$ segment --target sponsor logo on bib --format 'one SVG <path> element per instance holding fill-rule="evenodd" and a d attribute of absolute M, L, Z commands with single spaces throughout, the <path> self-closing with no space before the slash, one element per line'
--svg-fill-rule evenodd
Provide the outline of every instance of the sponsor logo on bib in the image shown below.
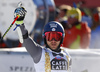
<path fill-rule="evenodd" d="M 54 70 L 67 70 L 67 61 L 65 59 L 61 58 L 58 59 L 57 57 L 55 58 L 51 61 L 51 69 Z"/>

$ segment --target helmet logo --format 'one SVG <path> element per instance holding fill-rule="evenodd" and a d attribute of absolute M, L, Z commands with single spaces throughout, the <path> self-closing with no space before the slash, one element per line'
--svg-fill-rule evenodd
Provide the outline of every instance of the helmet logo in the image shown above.
<path fill-rule="evenodd" d="M 53 28 L 51 27 L 56 28 L 57 28 L 57 24 L 53 24 L 55 23 L 51 24 L 50 23 L 50 28 Z"/>
<path fill-rule="evenodd" d="M 56 29 L 54 28 L 52 28 L 52 31 L 56 31 Z"/>

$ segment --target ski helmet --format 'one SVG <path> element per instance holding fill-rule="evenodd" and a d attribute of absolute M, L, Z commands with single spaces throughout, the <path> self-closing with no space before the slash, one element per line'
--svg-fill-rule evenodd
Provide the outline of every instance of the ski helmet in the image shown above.
<path fill-rule="evenodd" d="M 78 8 L 73 8 L 70 10 L 68 10 L 67 15 L 69 17 L 73 16 L 74 18 L 75 16 L 76 20 L 77 18 L 80 23 L 82 17 L 81 10 Z"/>
<path fill-rule="evenodd" d="M 46 34 L 47 32 L 58 32 L 62 34 L 60 37 L 62 38 L 60 39 L 61 42 L 60 42 L 60 46 L 62 43 L 65 35 L 64 29 L 63 26 L 61 25 L 62 24 L 56 21 L 52 21 L 48 23 L 44 26 L 44 30 L 43 30 L 43 38 L 44 38 L 44 42 L 45 44 L 48 44 L 46 43 Z M 57 34 L 56 36 L 58 36 Z M 58 38 L 60 38 L 58 37 Z M 57 37 L 56 37 L 57 38 Z"/>

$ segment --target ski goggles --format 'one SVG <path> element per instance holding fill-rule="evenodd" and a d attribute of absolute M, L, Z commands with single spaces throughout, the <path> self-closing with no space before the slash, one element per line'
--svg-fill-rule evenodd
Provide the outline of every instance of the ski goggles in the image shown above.
<path fill-rule="evenodd" d="M 54 39 L 56 41 L 60 41 L 62 38 L 62 33 L 60 32 L 53 31 L 55 32 L 46 32 L 45 34 L 47 42 L 48 41 L 52 41 Z"/>

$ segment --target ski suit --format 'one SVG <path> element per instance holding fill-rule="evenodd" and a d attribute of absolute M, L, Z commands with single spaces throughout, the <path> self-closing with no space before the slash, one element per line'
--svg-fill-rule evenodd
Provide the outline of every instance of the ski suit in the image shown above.
<path fill-rule="evenodd" d="M 35 66 L 36 72 L 69 72 L 69 71 L 71 68 L 71 58 L 69 54 L 67 53 L 69 52 L 67 52 L 63 49 L 62 48 L 60 52 L 57 52 L 53 51 L 49 48 L 47 48 L 38 44 L 29 36 L 28 37 L 28 32 L 25 27 L 23 23 L 21 26 L 20 24 L 20 28 L 23 36 L 23 40 L 24 40 L 23 44 L 28 52 L 31 56 L 33 59 Z"/>

